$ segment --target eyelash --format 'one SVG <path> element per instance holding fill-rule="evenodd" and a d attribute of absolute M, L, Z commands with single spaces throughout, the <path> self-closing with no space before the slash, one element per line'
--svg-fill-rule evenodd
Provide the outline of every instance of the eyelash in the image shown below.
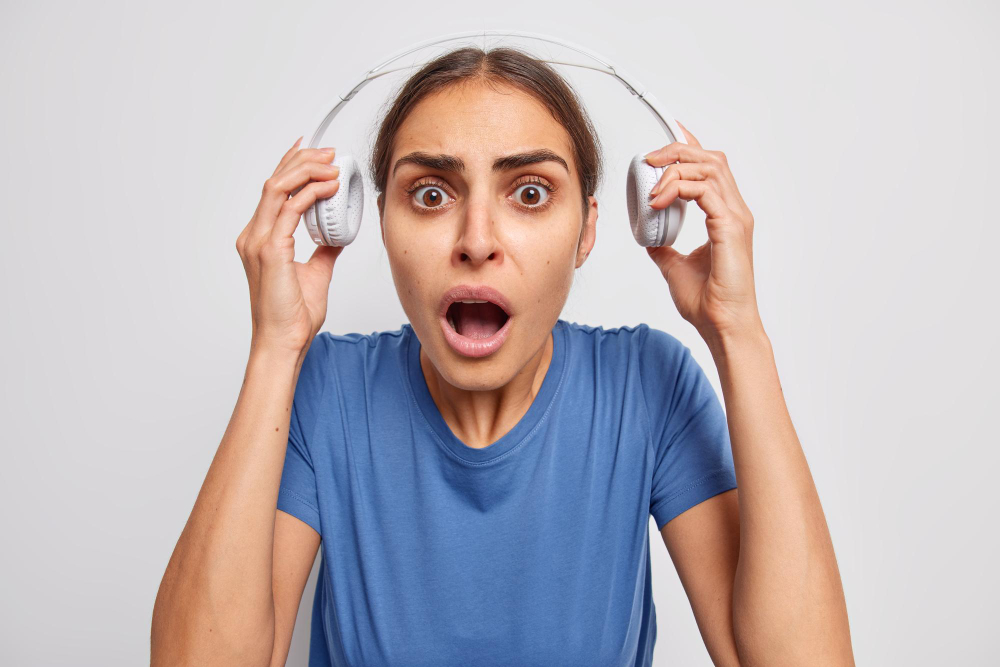
<path fill-rule="evenodd" d="M 526 184 L 539 185 L 547 190 L 548 194 L 545 203 L 535 206 L 529 206 L 515 202 L 516 206 L 526 211 L 536 213 L 546 209 L 554 203 L 554 194 L 558 188 L 536 176 L 527 176 L 516 181 L 512 186 L 514 191 Z M 419 213 L 432 213 L 446 207 L 423 207 L 412 203 L 412 194 L 422 187 L 433 186 L 445 191 L 448 196 L 452 196 L 443 182 L 431 177 L 426 177 L 420 179 L 405 190 L 412 208 Z"/>

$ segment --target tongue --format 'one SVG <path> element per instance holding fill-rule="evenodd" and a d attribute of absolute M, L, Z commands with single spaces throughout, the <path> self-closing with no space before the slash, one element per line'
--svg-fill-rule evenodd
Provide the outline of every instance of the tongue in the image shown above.
<path fill-rule="evenodd" d="M 476 303 L 468 304 L 459 302 L 453 305 L 454 313 L 454 320 L 456 331 L 461 335 L 475 339 L 488 338 L 497 332 L 503 324 L 506 316 L 503 310 L 493 303 Z"/>

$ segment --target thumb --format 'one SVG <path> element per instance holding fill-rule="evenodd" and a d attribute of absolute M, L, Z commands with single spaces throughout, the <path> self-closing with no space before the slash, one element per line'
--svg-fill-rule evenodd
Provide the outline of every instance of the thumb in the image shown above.
<path fill-rule="evenodd" d="M 670 246 L 661 246 L 659 247 L 651 246 L 646 248 L 647 252 L 657 266 L 665 277 L 672 266 L 687 256 Z"/>
<path fill-rule="evenodd" d="M 307 265 L 321 272 L 328 281 L 332 278 L 333 268 L 337 258 L 344 248 L 344 246 L 336 246 L 318 245 L 307 262 Z"/>

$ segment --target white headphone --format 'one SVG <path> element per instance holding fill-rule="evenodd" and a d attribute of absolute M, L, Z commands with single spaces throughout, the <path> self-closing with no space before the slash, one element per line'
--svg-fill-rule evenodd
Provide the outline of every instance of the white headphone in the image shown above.
<path fill-rule="evenodd" d="M 643 85 L 601 56 L 569 42 L 543 34 L 514 31 L 476 31 L 455 33 L 414 44 L 372 68 L 348 92 L 337 97 L 331 110 L 325 113 L 304 148 L 316 148 L 326 129 L 343 107 L 369 82 L 388 73 L 421 66 L 431 58 L 411 65 L 386 70 L 391 64 L 410 53 L 442 43 L 466 38 L 491 36 L 523 38 L 558 44 L 591 58 L 597 66 L 551 60 L 542 62 L 586 68 L 612 75 L 647 107 L 673 142 L 686 143 L 683 133 L 673 118 L 663 110 L 658 101 Z M 314 242 L 319 245 L 346 246 L 354 240 L 359 229 L 363 210 L 364 188 L 360 169 L 353 157 L 337 152 L 331 164 L 340 168 L 338 178 L 341 185 L 332 197 L 318 200 L 305 212 L 306 226 Z M 644 161 L 645 151 L 632 158 L 628 171 L 626 186 L 627 206 L 633 237 L 642 246 L 672 245 L 682 226 L 687 202 L 678 198 L 666 209 L 656 210 L 649 206 L 649 193 L 667 167 L 655 167 Z"/>

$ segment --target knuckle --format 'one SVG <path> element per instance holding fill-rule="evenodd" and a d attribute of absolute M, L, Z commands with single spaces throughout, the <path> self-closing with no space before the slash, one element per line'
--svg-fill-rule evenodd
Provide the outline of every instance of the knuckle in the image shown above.
<path fill-rule="evenodd" d="M 259 244 L 255 238 L 248 238 L 244 244 L 244 251 L 245 255 L 248 259 L 255 260 L 259 255 L 259 251 L 260 249 Z"/>
<path fill-rule="evenodd" d="M 329 162 L 335 154 L 335 151 L 325 152 L 319 148 L 315 148 L 311 149 L 307 156 L 310 160 L 317 161 L 324 161 Z"/>
<path fill-rule="evenodd" d="M 268 238 L 260 245 L 259 254 L 262 262 L 267 263 L 273 262 L 279 254 L 280 249 L 276 243 L 272 239 Z"/>
<path fill-rule="evenodd" d="M 307 193 L 305 196 L 298 196 L 287 199 L 282 205 L 279 217 L 291 213 L 296 214 L 301 214 L 308 205 L 309 201 L 304 201 L 309 198 L 308 192 L 312 192 L 312 188 L 308 186 L 302 189 Z"/>

